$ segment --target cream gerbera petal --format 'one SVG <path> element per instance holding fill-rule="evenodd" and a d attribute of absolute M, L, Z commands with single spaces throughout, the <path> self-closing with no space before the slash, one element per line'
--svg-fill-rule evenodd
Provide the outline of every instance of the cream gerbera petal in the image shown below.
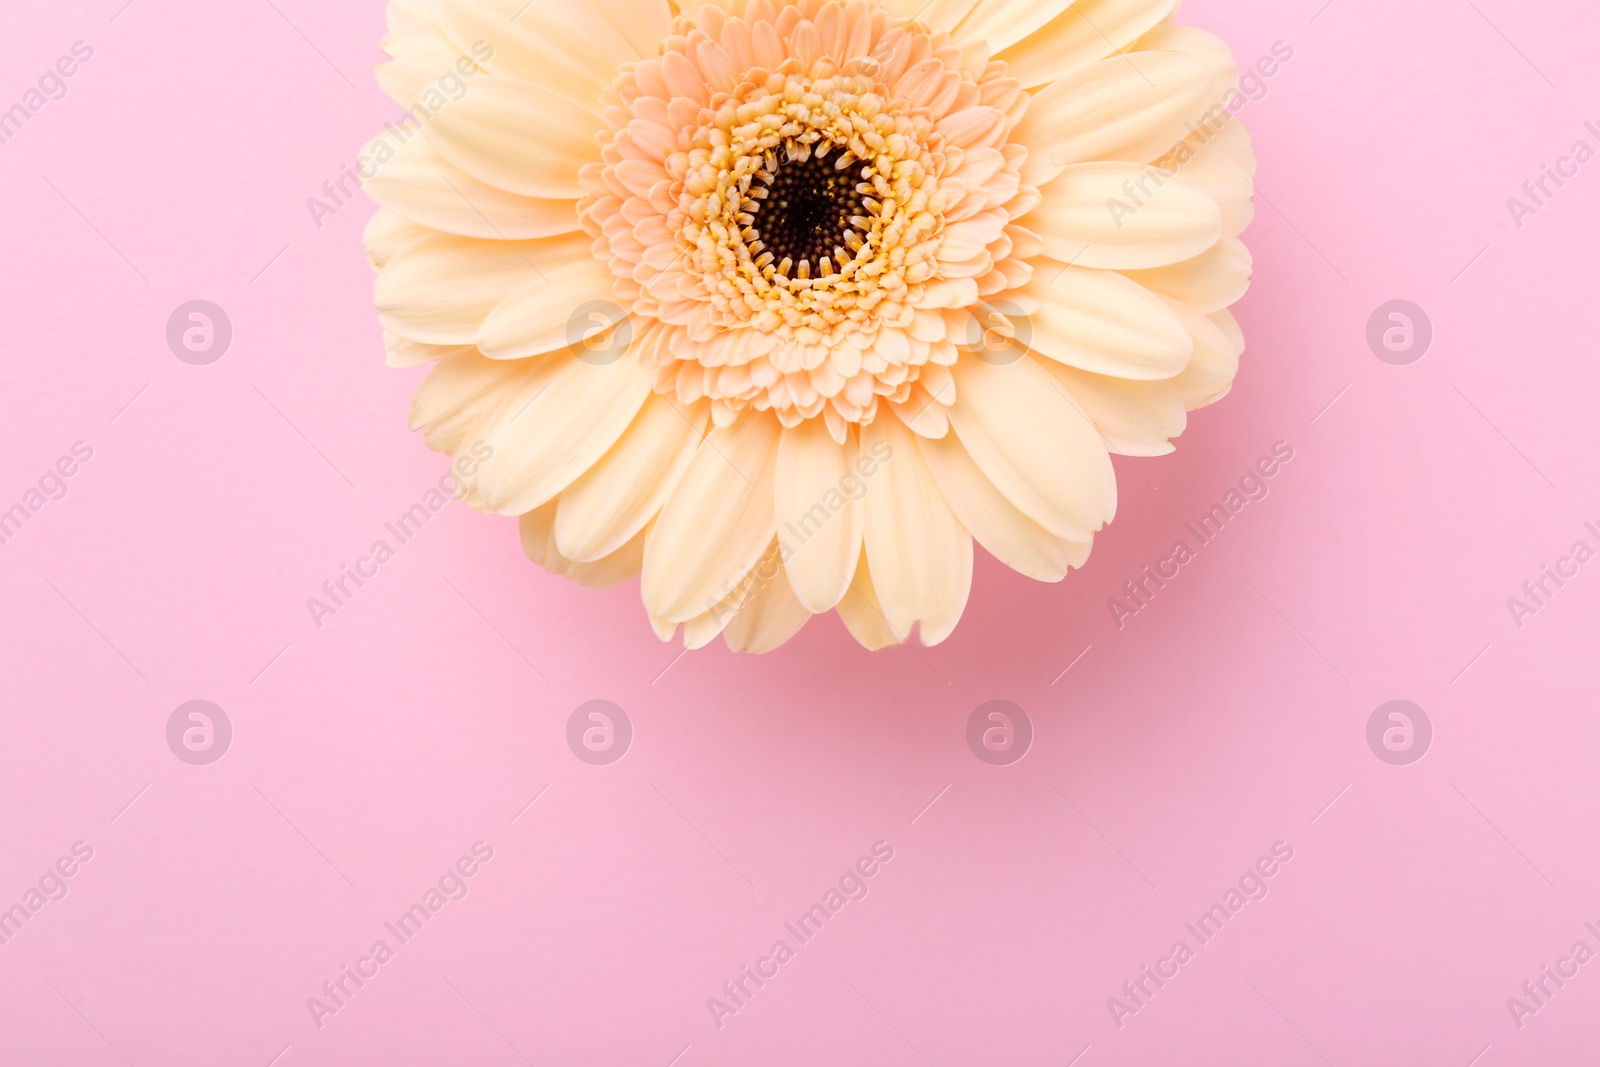
<path fill-rule="evenodd" d="M 864 548 L 848 591 L 836 609 L 841 621 L 857 642 L 865 648 L 874 651 L 904 642 L 907 636 L 904 632 L 895 630 L 889 623 L 879 603 L 866 554 Z"/>
<path fill-rule="evenodd" d="M 920 621 L 923 644 L 939 644 L 953 629 L 967 603 L 972 575 L 972 544 L 970 534 L 957 521 L 919 453 L 916 437 L 894 417 L 883 417 L 861 431 L 864 453 L 884 457 L 863 502 L 864 545 L 872 567 L 879 604 L 890 626 L 903 636 Z"/>
<path fill-rule="evenodd" d="M 589 303 L 611 307 L 612 287 L 609 274 L 603 266 L 588 257 L 563 262 L 546 261 L 536 278 L 508 294 L 484 318 L 476 339 L 479 348 L 490 358 L 515 359 L 538 355 L 571 345 L 573 311 Z M 603 322 L 611 322 L 602 311 L 597 313 Z"/>
<path fill-rule="evenodd" d="M 1254 216 L 1254 178 L 1256 163 L 1248 132 L 1235 120 L 1225 125 L 1207 141 L 1194 134 L 1158 164 L 1168 171 L 1176 170 L 1186 182 L 1203 190 L 1218 204 L 1222 212 L 1224 233 L 1235 237 L 1248 227 Z"/>
<path fill-rule="evenodd" d="M 1046 255 L 1063 263 L 1117 270 L 1157 267 L 1189 259 L 1211 247 L 1222 236 L 1222 212 L 1215 200 L 1201 188 L 1182 177 L 1167 177 L 1140 163 L 1100 162 L 1068 166 L 1061 175 L 1041 187 L 1042 203 L 1023 220 L 1042 237 Z"/>
<path fill-rule="evenodd" d="M 780 562 L 781 551 L 775 541 L 768 555 L 756 569 L 751 580 L 752 592 L 723 631 L 726 644 L 732 650 L 759 654 L 775 649 L 799 632 L 814 614 L 796 596 Z"/>
<path fill-rule="evenodd" d="M 384 343 L 387 366 L 398 368 L 429 364 L 466 354 L 478 355 L 476 346 L 435 346 L 412 341 L 384 330 Z"/>
<path fill-rule="evenodd" d="M 647 608 L 660 619 L 682 622 L 703 613 L 726 597 L 760 560 L 774 536 L 773 488 L 779 430 L 775 419 L 740 419 L 730 427 L 713 430 L 666 502 L 647 542 L 642 594 Z"/>
<path fill-rule="evenodd" d="M 983 42 L 989 51 L 999 52 L 1039 31 L 1074 4 L 1074 0 L 979 0 L 952 33 L 957 40 L 975 40 Z"/>
<path fill-rule="evenodd" d="M 1055 536 L 1016 507 L 975 464 L 958 438 L 953 434 L 937 441 L 921 440 L 917 444 L 939 488 L 957 518 L 981 546 L 1002 563 L 1032 579 L 1051 583 L 1063 579 L 1080 555 L 1079 545 Z"/>
<path fill-rule="evenodd" d="M 637 416 L 605 456 L 561 494 L 555 525 L 557 541 L 563 554 L 577 561 L 605 556 L 640 531 L 655 516 L 696 455 L 709 419 L 708 405 L 685 408 L 670 397 L 654 394 L 647 397 Z"/>
<path fill-rule="evenodd" d="M 1040 90 L 1015 133 L 1030 145 L 1029 164 L 1022 171 L 1023 180 L 1038 184 L 1054 178 L 1066 165 L 1101 160 L 1149 161 L 1162 156 L 1187 135 L 1189 126 L 1211 98 L 1215 74 L 1205 59 L 1181 51 L 1140 51 L 1134 61 L 1123 55 L 1097 62 Z"/>
<path fill-rule="evenodd" d="M 1226 309 L 1242 298 L 1250 285 L 1253 259 L 1247 247 L 1235 237 L 1226 233 L 1212 248 L 1194 258 L 1163 267 L 1126 272 L 1129 278 L 1152 292 L 1165 296 L 1205 313 Z"/>
<path fill-rule="evenodd" d="M 798 609 L 798 602 L 783 590 L 771 590 L 774 585 L 786 585 L 781 570 L 780 549 L 774 541 L 754 567 L 731 586 L 733 590 L 706 611 L 682 623 L 685 647 L 692 650 L 702 647 L 720 634 L 727 634 L 727 643 L 736 651 L 766 651 L 765 642 L 781 643 L 799 629 L 811 614 Z M 657 631 L 668 628 L 667 639 L 676 625 L 651 618 Z"/>
<path fill-rule="evenodd" d="M 815 614 L 831 610 L 844 596 L 861 549 L 863 516 L 859 501 L 867 486 L 856 439 L 852 434 L 843 443 L 834 440 L 821 420 L 812 419 L 782 432 L 775 471 L 775 520 L 780 544 L 784 545 L 784 567 L 798 601 Z"/>
<path fill-rule="evenodd" d="M 1044 85 L 1079 67 L 1103 59 L 1127 48 L 1173 13 L 1179 0 L 1076 0 L 1052 21 L 1025 39 L 1001 52 L 998 58 L 1006 62 L 1012 74 L 1028 88 Z"/>
<path fill-rule="evenodd" d="M 1085 372 L 1059 364 L 1045 363 L 1045 368 L 1065 389 L 1094 424 L 1110 451 L 1120 455 L 1145 457 L 1169 454 L 1174 450 L 1171 440 L 1181 434 L 1186 427 L 1187 415 L 1182 396 L 1170 380 L 1140 381 Z"/>
<path fill-rule="evenodd" d="M 431 25 L 433 21 L 433 14 L 429 7 L 429 0 L 391 0 L 386 10 L 386 19 L 388 27 L 392 31 L 408 25 L 419 24 Z"/>
<path fill-rule="evenodd" d="M 396 212 L 380 208 L 373 216 L 363 231 L 363 239 L 368 260 L 374 270 L 381 270 L 396 255 L 426 238 L 434 235 L 435 230 L 418 224 Z"/>
<path fill-rule="evenodd" d="M 636 353 L 631 352 L 612 363 L 595 366 L 569 353 L 553 354 L 538 362 L 484 431 L 484 440 L 493 455 L 479 467 L 475 485 L 493 511 L 513 516 L 546 503 L 594 465 L 623 434 L 651 391 L 650 379 L 639 366 Z"/>
<path fill-rule="evenodd" d="M 1035 300 L 1037 310 L 1026 318 L 1027 346 L 1040 356 L 1088 371 L 1141 380 L 1168 379 L 1182 371 L 1192 355 L 1193 341 L 1177 316 L 1159 296 L 1123 274 L 1039 260 L 1040 271 L 1021 293 Z"/>
<path fill-rule="evenodd" d="M 1230 312 L 1225 310 L 1207 315 L 1203 315 L 1176 302 L 1170 305 L 1179 313 L 1194 340 L 1195 353 L 1185 371 L 1173 379 L 1188 408 L 1192 410 L 1214 403 L 1230 391 L 1245 344 L 1243 336 Z"/>
<path fill-rule="evenodd" d="M 1237 65 L 1229 45 L 1216 35 L 1195 27 L 1163 22 L 1136 41 L 1133 51 L 1165 50 L 1180 51 L 1205 58 L 1217 73 L 1223 84 L 1229 83 L 1237 72 Z"/>
<path fill-rule="evenodd" d="M 430 88 L 436 87 L 441 78 L 452 75 L 459 79 L 464 71 L 476 72 L 481 69 L 449 40 L 435 23 L 418 21 L 403 23 L 392 30 L 382 41 L 382 49 L 393 60 L 378 66 L 376 76 L 382 90 L 407 110 L 413 109 Z M 425 103 L 420 113 L 425 119 L 431 110 Z"/>
<path fill-rule="evenodd" d="M 978 0 L 885 0 L 882 7 L 898 19 L 909 20 L 914 19 L 933 30 L 949 31 L 955 28 L 977 4 Z"/>
<path fill-rule="evenodd" d="M 587 243 L 572 235 L 518 243 L 477 240 L 438 232 L 394 256 L 378 275 L 375 292 L 380 322 L 392 332 L 419 342 L 441 345 L 475 344 L 483 320 L 511 293 L 538 278 L 535 262 L 563 261 L 581 255 Z"/>
<path fill-rule="evenodd" d="M 607 556 L 588 562 L 575 561 L 560 554 L 553 535 L 553 522 L 556 506 L 553 502 L 523 514 L 519 521 L 519 532 L 523 549 L 528 558 L 542 567 L 591 588 L 603 588 L 620 584 L 638 576 L 642 566 L 644 536 L 642 532 Z"/>
<path fill-rule="evenodd" d="M 581 197 L 584 191 L 578 176 L 585 165 L 600 158 L 594 139 L 601 119 L 589 108 L 549 88 L 506 77 L 480 75 L 461 98 L 440 109 L 423 131 L 445 159 L 484 183 L 525 196 L 556 199 Z M 531 129 L 540 132 L 537 140 L 526 136 Z"/>
<path fill-rule="evenodd" d="M 597 102 L 621 66 L 645 54 L 634 49 L 622 32 L 585 0 L 435 0 L 443 34 L 463 53 L 470 53 L 495 74 L 555 91 L 581 103 Z M 652 21 L 644 14 L 648 5 L 640 4 L 640 19 L 647 24 Z"/>
<path fill-rule="evenodd" d="M 1090 420 L 1035 360 L 1027 356 L 1000 367 L 979 360 L 963 361 L 955 370 L 959 401 L 950 412 L 957 436 L 982 471 L 1015 506 L 1056 536 L 1070 541 L 1086 541 L 1115 515 L 1117 487 L 1106 446 Z"/>
<path fill-rule="evenodd" d="M 413 135 L 379 166 L 365 187 L 374 200 L 393 212 L 435 230 L 482 239 L 515 240 L 545 237 L 573 232 L 580 228 L 575 199 L 557 200 L 523 197 L 479 181 L 445 161 L 427 138 Z M 376 159 L 396 139 L 388 133 L 369 147 L 366 157 Z"/>
<path fill-rule="evenodd" d="M 395 0 L 379 80 L 412 117 L 369 148 L 362 176 L 382 208 L 365 234 L 389 363 L 439 362 L 418 389 L 411 416 L 431 446 L 461 457 L 463 499 L 472 507 L 521 516 L 525 550 L 542 567 L 593 585 L 637 575 L 654 632 L 698 648 L 721 634 L 733 650 L 766 652 L 794 636 L 811 614 L 834 610 L 864 647 L 945 640 L 966 608 L 975 539 L 1009 567 L 1050 582 L 1079 566 L 1117 506 L 1111 456 L 1167 453 L 1191 410 L 1228 392 L 1245 342 L 1228 309 L 1249 286 L 1251 257 L 1237 236 L 1251 220 L 1255 159 L 1248 136 L 1225 108 L 1238 76 L 1228 47 L 1211 34 L 1169 22 L 1175 0 L 713 0 L 694 8 L 653 0 Z"/>
<path fill-rule="evenodd" d="M 506 395 L 527 373 L 526 368 L 484 358 L 473 351 L 441 362 L 429 372 L 413 397 L 410 413 L 410 424 L 413 429 L 425 428 L 428 447 L 453 455 L 462 446 L 471 430 L 502 405 Z"/>
<path fill-rule="evenodd" d="M 671 33 L 673 6 L 668 0 L 590 0 L 592 6 L 604 16 L 610 24 L 620 32 L 641 59 L 658 54 L 662 41 Z"/>

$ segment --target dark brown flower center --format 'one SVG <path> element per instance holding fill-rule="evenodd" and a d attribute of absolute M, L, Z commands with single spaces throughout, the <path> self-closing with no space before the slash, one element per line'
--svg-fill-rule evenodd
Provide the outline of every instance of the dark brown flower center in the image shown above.
<path fill-rule="evenodd" d="M 864 218 L 868 214 L 858 174 L 860 163 L 836 151 L 827 155 L 812 154 L 806 160 L 783 160 L 773 169 L 761 172 L 751 191 L 748 211 L 755 237 L 750 246 L 759 263 L 770 254 L 770 264 L 781 274 L 792 276 L 820 276 L 832 273 L 852 257 L 861 244 Z M 841 169 L 838 165 L 841 159 L 849 162 Z"/>

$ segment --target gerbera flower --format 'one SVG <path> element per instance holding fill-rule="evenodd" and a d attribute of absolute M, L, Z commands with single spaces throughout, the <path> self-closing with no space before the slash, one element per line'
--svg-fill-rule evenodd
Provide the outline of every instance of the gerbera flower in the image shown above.
<path fill-rule="evenodd" d="M 1021 574 L 1056 582 L 1081 564 L 1117 505 L 1111 455 L 1163 455 L 1193 410 L 1228 392 L 1244 341 L 1227 309 L 1247 288 L 1251 257 L 1237 238 L 1252 216 L 1250 139 L 1225 110 L 1238 73 L 1226 44 L 1169 20 L 1177 0 L 714 0 L 692 11 L 663 0 L 394 0 L 379 81 L 412 114 L 371 146 L 362 171 L 380 209 L 366 235 L 391 364 L 437 363 L 418 391 L 410 417 L 436 450 L 490 458 L 462 487 L 473 507 L 519 517 L 526 554 L 548 569 L 594 586 L 642 575 L 642 600 L 657 633 L 697 648 L 721 632 L 731 648 L 765 652 L 831 609 L 869 649 L 904 641 L 915 626 L 930 646 L 951 634 L 969 597 L 974 541 Z"/>

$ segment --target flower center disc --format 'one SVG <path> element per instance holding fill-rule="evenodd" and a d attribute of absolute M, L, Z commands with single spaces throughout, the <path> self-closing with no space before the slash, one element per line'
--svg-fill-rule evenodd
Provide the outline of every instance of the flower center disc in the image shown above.
<path fill-rule="evenodd" d="M 866 215 L 853 166 L 838 169 L 835 164 L 838 154 L 820 155 L 814 153 L 804 160 L 788 160 L 763 173 L 752 192 L 749 210 L 759 247 L 751 246 L 756 254 L 771 252 L 781 274 L 790 272 L 784 261 L 792 261 L 793 268 L 805 267 L 826 274 L 852 257 L 846 242 L 846 234 L 860 229 L 854 220 Z M 824 256 L 833 259 L 825 268 L 822 263 Z"/>

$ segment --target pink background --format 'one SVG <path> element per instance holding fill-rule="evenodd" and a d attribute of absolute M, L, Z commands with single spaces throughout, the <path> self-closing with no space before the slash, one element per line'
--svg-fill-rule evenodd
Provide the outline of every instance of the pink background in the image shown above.
<path fill-rule="evenodd" d="M 1600 520 L 1594 413 L 1599 160 L 1517 229 L 1505 201 L 1600 119 L 1596 16 L 1565 3 L 1494 0 L 1192 0 L 1183 18 L 1224 35 L 1246 64 L 1284 40 L 1295 53 L 1244 112 L 1261 157 L 1255 286 L 1238 310 L 1250 344 L 1235 393 L 1194 418 L 1174 457 L 1118 463 L 1122 509 L 1085 570 L 1058 586 L 1035 585 L 983 557 L 963 624 L 945 646 L 865 654 L 830 617 L 763 659 L 660 645 L 648 629 L 634 584 L 596 594 L 543 573 L 522 558 L 513 523 L 450 506 L 319 631 L 304 604 L 446 470 L 403 422 L 418 371 L 385 370 L 358 234 L 373 208 L 362 198 L 317 229 L 305 204 L 397 110 L 375 87 L 380 0 L 73 0 L 12 6 L 0 47 L 0 107 L 82 39 L 95 55 L 0 153 L 5 265 L 0 507 L 10 506 L 80 439 L 95 455 L 0 553 L 5 745 L 0 751 L 0 907 L 17 900 L 79 839 L 95 855 L 0 953 L 0 1063 L 26 1065 L 623 1065 L 1580 1064 L 1600 1055 L 1600 961 L 1590 963 L 1519 1030 L 1505 1002 L 1600 922 L 1595 693 L 1600 564 L 1588 566 L 1519 630 L 1505 602 Z M 1270 488 L 1121 631 L 1105 604 L 1279 440 L 1296 451 Z M 1119 1030 L 1106 1003 L 1280 839 L 1295 856 L 1227 928 Z M 479 839 L 495 853 L 453 902 L 319 1030 L 305 1005 Z M 880 839 L 895 858 L 720 1031 L 705 1006 Z M 236 333 L 225 359 L 204 368 L 178 362 L 163 339 L 171 310 L 196 297 L 224 306 Z M 616 701 L 634 722 L 633 749 L 613 766 L 586 766 L 565 745 L 566 718 L 589 699 Z M 990 767 L 966 748 L 966 718 L 990 698 L 1023 706 L 1038 735 L 1021 763 Z M 1393 698 L 1415 700 L 1433 721 L 1432 750 L 1410 767 L 1381 763 L 1365 742 L 1368 715 Z M 1364 341 L 1372 310 L 1400 297 L 1425 307 L 1437 336 L 1420 363 L 1380 363 Z M 191 767 L 166 747 L 168 715 L 196 697 L 224 707 L 235 733 L 221 762 Z"/>

